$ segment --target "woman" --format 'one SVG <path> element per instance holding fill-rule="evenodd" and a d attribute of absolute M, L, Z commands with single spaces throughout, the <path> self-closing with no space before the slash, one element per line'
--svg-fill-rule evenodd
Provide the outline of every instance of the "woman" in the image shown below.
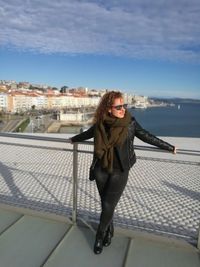
<path fill-rule="evenodd" d="M 127 182 L 129 171 L 136 161 L 133 142 L 135 136 L 143 141 L 169 151 L 176 153 L 176 148 L 151 134 L 142 128 L 135 119 L 127 110 L 127 106 L 124 102 L 122 94 L 119 92 L 112 91 L 105 94 L 102 98 L 97 108 L 94 118 L 94 125 L 85 132 L 84 132 L 71 138 L 71 142 L 77 142 L 92 138 L 94 137 L 94 155 L 93 162 L 96 162 L 94 169 L 94 174 L 97 187 L 100 195 L 102 211 L 100 217 L 100 222 L 97 230 L 95 243 L 94 246 L 94 253 L 99 255 L 102 251 L 104 246 L 110 246 L 114 231 L 113 222 L 112 220 L 115 208 L 123 192 Z"/>

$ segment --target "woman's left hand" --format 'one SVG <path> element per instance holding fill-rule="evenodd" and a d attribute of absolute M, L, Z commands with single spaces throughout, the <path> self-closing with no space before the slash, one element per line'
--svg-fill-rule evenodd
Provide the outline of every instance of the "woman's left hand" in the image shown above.
<path fill-rule="evenodd" d="M 177 147 L 174 147 L 173 154 L 176 154 L 177 150 Z"/>

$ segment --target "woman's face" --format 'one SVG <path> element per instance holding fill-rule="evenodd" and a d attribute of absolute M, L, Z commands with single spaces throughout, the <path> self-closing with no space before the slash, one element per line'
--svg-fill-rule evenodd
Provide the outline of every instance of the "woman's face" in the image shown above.
<path fill-rule="evenodd" d="M 116 98 L 113 103 L 112 107 L 109 110 L 109 111 L 111 114 L 112 115 L 115 117 L 119 118 L 123 118 L 125 115 L 126 109 L 126 105 L 124 105 L 124 101 L 123 98 Z"/>

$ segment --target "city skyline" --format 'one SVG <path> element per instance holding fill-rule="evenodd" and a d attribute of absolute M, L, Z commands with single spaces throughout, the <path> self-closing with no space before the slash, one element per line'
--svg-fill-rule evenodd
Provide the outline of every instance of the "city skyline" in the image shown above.
<path fill-rule="evenodd" d="M 171 1 L 155 1 L 150 4 L 147 0 L 103 1 L 67 1 L 61 0 L 55 3 L 47 0 L 42 2 L 36 1 L 9 0 L 5 1 L 0 0 L 0 56 L 1 60 L 0 79 L 4 80 L 27 81 L 31 83 L 40 83 L 59 87 L 63 86 L 76 87 L 80 86 L 97 89 L 106 88 L 110 90 L 117 89 L 131 94 L 162 97 L 200 98 L 200 2 L 196 0 L 187 1 L 183 0 Z"/>

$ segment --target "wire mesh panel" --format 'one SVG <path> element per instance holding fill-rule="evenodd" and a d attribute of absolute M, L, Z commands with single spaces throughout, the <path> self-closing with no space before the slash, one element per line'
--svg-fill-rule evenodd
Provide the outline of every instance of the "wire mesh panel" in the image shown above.
<path fill-rule="evenodd" d="M 114 219 L 115 224 L 119 226 L 132 229 L 135 228 L 161 234 L 171 235 L 186 239 L 191 242 L 197 242 L 200 219 L 200 163 L 196 162 L 181 160 L 166 159 L 151 157 L 138 156 L 136 165 L 130 170 L 128 182 L 124 192 L 116 208 Z M 89 175 L 89 167 L 92 161 L 92 154 L 88 155 L 84 153 L 79 153 L 78 168 L 78 217 L 88 221 L 93 221 L 98 222 L 101 210 L 100 205 L 100 201 L 95 182 L 88 179 Z"/>
<path fill-rule="evenodd" d="M 192 242 L 197 242 L 200 219 L 200 170 L 199 155 L 194 156 L 186 154 L 174 157 L 169 156 L 169 153 L 147 153 L 141 150 L 137 152 L 137 161 L 133 168 L 130 170 L 128 182 L 124 192 L 115 210 L 114 223 L 119 226 L 132 229 L 141 229 L 147 231 L 163 233 L 178 236 L 186 239 Z M 43 141 L 29 140 L 7 138 L 1 138 L 0 143 L 0 202 L 12 205 L 71 217 L 73 204 L 73 152 L 71 144 L 64 143 L 48 143 Z M 93 221 L 98 222 L 101 210 L 100 200 L 95 181 L 89 181 L 89 168 L 92 161 L 92 156 L 93 146 L 86 144 L 82 144 L 78 146 L 78 177 L 77 204 L 78 218 L 83 219 L 89 222 Z"/>
<path fill-rule="evenodd" d="M 77 199 L 78 205 L 78 214 L 79 218 L 82 218 L 87 221 L 93 221 L 97 222 L 99 218 L 99 216 L 101 209 L 100 204 L 100 200 L 98 192 L 95 181 L 90 181 L 89 178 L 89 168 L 91 164 L 92 160 L 92 156 L 91 154 L 79 153 L 78 164 L 78 201 Z"/>
<path fill-rule="evenodd" d="M 135 166 L 131 169 L 127 186 L 116 210 L 116 222 L 124 225 L 128 227 L 135 227 L 148 230 L 155 232 L 166 233 L 181 236 L 192 241 L 197 240 L 200 220 L 200 165 L 196 162 L 190 162 L 166 160 L 163 159 L 159 161 L 149 158 L 149 159 L 141 157 Z"/>
<path fill-rule="evenodd" d="M 3 203 L 32 209 L 47 212 L 52 212 L 61 215 L 71 215 L 72 203 L 72 152 L 67 153 L 59 148 L 47 147 L 35 145 L 32 143 L 31 145 L 17 144 L 10 142 L 10 144 L 0 144 L 0 202 Z"/>

